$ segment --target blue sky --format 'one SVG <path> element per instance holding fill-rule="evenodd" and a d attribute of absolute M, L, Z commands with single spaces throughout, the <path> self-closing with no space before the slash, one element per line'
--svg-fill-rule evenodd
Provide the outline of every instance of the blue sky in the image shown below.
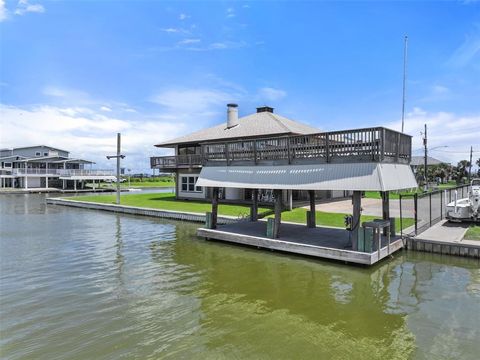
<path fill-rule="evenodd" d="M 148 156 L 165 152 L 153 147 L 154 143 L 224 121 L 228 102 L 238 102 L 241 116 L 253 112 L 256 106 L 267 104 L 283 115 L 326 130 L 379 125 L 398 128 L 401 113 L 403 37 L 409 35 L 406 131 L 414 136 L 414 150 L 421 147 L 421 129 L 426 121 L 430 129 L 431 147 L 449 146 L 432 151 L 433 156 L 450 161 L 464 159 L 471 144 L 480 156 L 480 1 L 444 2 L 264 2 L 50 1 L 0 1 L 1 39 L 0 67 L 1 117 L 0 147 L 45 143 L 70 149 L 77 155 L 92 158 L 102 167 L 108 166 L 103 155 L 114 150 L 116 131 L 123 132 L 126 166 L 136 170 L 148 170 Z"/>

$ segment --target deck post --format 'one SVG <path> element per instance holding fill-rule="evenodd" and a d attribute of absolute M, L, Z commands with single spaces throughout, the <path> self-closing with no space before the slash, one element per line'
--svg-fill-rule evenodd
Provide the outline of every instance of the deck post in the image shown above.
<path fill-rule="evenodd" d="M 316 218 L 315 216 L 316 212 L 315 195 L 315 191 L 313 190 L 309 190 L 308 193 L 309 194 L 310 206 L 309 216 L 308 220 L 307 227 L 311 228 L 315 228 L 316 226 Z"/>
<path fill-rule="evenodd" d="M 77 180 L 74 180 L 74 190 L 77 191 Z"/>
<path fill-rule="evenodd" d="M 24 180 L 24 188 L 27 189 L 28 189 L 28 177 L 29 176 L 25 175 Z"/>
<path fill-rule="evenodd" d="M 44 187 L 48 188 L 49 187 L 48 180 L 48 176 L 46 176 L 45 180 L 46 178 L 46 186 Z"/>
<path fill-rule="evenodd" d="M 250 211 L 250 220 L 253 222 L 258 220 L 258 189 L 253 189 L 252 192 L 252 203 Z"/>
<path fill-rule="evenodd" d="M 282 190 L 278 189 L 276 189 L 272 192 L 274 192 L 275 201 L 274 206 L 274 211 L 275 215 L 274 222 L 273 237 L 274 239 L 279 237 L 279 233 L 281 221 L 282 201 Z"/>
<path fill-rule="evenodd" d="M 389 198 L 389 191 L 382 191 L 380 193 L 382 201 L 382 219 L 385 220 L 389 220 L 390 218 Z M 387 230 L 385 227 L 382 234 L 387 235 Z"/>
<path fill-rule="evenodd" d="M 352 228 L 351 233 L 352 231 L 352 250 L 356 251 L 357 250 L 358 238 L 358 234 L 360 226 L 361 218 L 361 191 L 353 191 L 353 209 Z"/>
<path fill-rule="evenodd" d="M 213 187 L 212 190 L 212 211 L 211 209 L 212 214 L 211 223 L 211 227 L 212 229 L 216 229 L 217 225 L 218 205 L 218 201 L 219 189 L 218 187 Z"/>

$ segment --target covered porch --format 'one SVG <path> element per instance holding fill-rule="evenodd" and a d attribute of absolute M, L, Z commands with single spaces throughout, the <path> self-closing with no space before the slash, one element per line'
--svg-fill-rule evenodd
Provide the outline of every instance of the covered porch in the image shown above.
<path fill-rule="evenodd" d="M 371 265 L 403 247 L 403 242 L 396 234 L 394 218 L 390 218 L 389 191 L 416 188 L 416 181 L 408 164 L 373 163 L 286 165 L 258 166 L 207 167 L 203 168 L 196 185 L 212 187 L 212 212 L 207 215 L 207 223 L 205 227 L 198 230 L 198 235 L 207 238 L 300 254 L 355 263 Z M 348 190 L 353 192 L 351 214 L 345 218 L 345 229 L 339 228 L 317 227 L 316 222 L 316 203 L 315 194 L 316 190 Z M 241 221 L 234 224 L 217 226 L 218 187 L 240 187 L 252 189 L 252 200 L 249 221 Z M 282 200 L 282 193 L 289 190 L 307 190 L 310 198 L 310 209 L 306 214 L 306 225 L 282 223 L 282 212 L 286 207 Z M 361 222 L 362 206 L 362 191 L 379 191 L 382 196 L 382 216 L 372 221 Z M 274 199 L 274 216 L 266 221 L 258 221 L 258 189 L 273 189 Z"/>

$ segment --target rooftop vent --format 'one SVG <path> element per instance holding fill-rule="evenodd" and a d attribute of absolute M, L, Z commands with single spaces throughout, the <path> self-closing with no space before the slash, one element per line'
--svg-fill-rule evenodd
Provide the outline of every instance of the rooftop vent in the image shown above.
<path fill-rule="evenodd" d="M 227 128 L 231 128 L 237 125 L 238 125 L 238 105 L 236 104 L 227 104 Z"/>
<path fill-rule="evenodd" d="M 272 112 L 274 112 L 274 108 L 267 106 L 263 106 L 261 107 L 257 107 L 256 110 L 257 108 L 257 113 L 266 112 L 274 113 Z"/>

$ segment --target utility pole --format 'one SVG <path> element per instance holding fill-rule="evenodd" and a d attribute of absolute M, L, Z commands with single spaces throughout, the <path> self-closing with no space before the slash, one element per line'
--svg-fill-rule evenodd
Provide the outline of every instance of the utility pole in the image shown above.
<path fill-rule="evenodd" d="M 120 204 L 120 160 L 126 158 L 124 157 L 126 156 L 121 154 L 121 134 L 117 132 L 117 154 L 114 156 L 106 156 L 107 160 L 108 159 L 116 158 L 116 204 Z"/>
<path fill-rule="evenodd" d="M 406 91 L 406 86 L 407 66 L 407 54 L 408 40 L 408 36 L 405 36 L 404 43 L 404 58 L 403 79 L 403 87 L 402 108 L 402 122 L 401 131 L 403 134 L 404 130 L 404 123 L 405 111 Z"/>
<path fill-rule="evenodd" d="M 474 146 L 471 146 L 470 153 L 469 171 L 468 177 L 468 181 L 470 184 L 471 179 L 471 175 L 472 163 L 473 147 Z"/>
<path fill-rule="evenodd" d="M 428 189 L 428 179 L 427 175 L 428 159 L 427 139 L 427 124 L 425 124 L 424 127 L 424 136 L 423 140 L 424 144 L 424 175 L 425 181 L 424 190 L 427 191 Z"/>

